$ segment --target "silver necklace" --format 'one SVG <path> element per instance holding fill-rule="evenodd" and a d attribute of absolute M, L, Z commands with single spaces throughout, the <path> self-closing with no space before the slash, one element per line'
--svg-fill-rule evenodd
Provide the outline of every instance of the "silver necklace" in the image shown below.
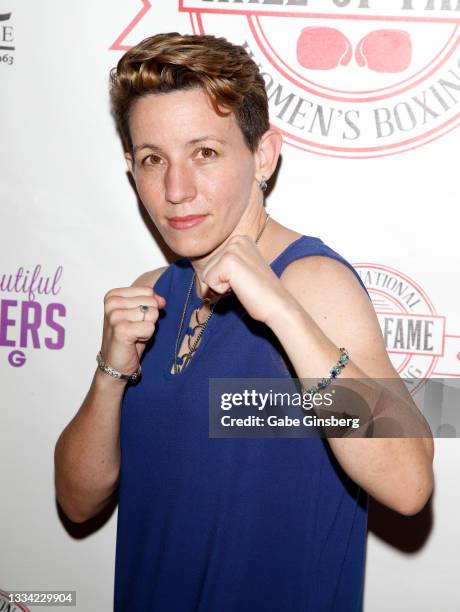
<path fill-rule="evenodd" d="M 185 368 L 189 362 L 192 356 L 197 349 L 198 343 L 213 313 L 217 302 L 215 302 L 211 305 L 209 314 L 203 322 L 199 322 L 198 313 L 201 307 L 201 306 L 195 310 L 195 317 L 198 323 L 192 328 L 192 332 L 187 339 L 189 351 L 181 356 L 178 356 L 178 346 L 182 331 L 185 317 L 192 289 L 197 274 L 194 271 L 188 291 L 182 313 L 181 319 L 174 350 L 173 369 L 173 373 L 176 374 Z M 267 224 L 270 215 L 267 213 L 264 223 L 255 241 L 256 245 L 257 244 Z M 191 342 L 191 337 L 195 335 L 196 329 L 200 330 L 193 342 Z M 202 304 L 210 299 L 206 298 L 201 300 Z"/>

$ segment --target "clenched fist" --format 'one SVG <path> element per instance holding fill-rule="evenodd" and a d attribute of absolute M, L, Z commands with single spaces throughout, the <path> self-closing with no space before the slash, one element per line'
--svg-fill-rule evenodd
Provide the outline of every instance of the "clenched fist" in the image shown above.
<path fill-rule="evenodd" d="M 102 344 L 101 348 L 102 358 L 115 369 L 126 374 L 131 374 L 137 371 L 140 359 L 148 340 L 154 335 L 155 325 L 159 315 L 159 309 L 165 306 L 166 300 L 150 287 L 146 286 L 130 286 L 132 287 L 116 288 L 108 291 L 104 298 L 104 320 Z M 149 309 L 140 309 L 141 305 L 147 306 Z"/>

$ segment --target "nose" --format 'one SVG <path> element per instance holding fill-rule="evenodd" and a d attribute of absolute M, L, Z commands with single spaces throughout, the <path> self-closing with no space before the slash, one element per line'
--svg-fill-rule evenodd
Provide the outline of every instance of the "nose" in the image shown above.
<path fill-rule="evenodd" d="M 193 175 L 192 171 L 183 164 L 175 163 L 170 163 L 165 173 L 165 197 L 167 201 L 175 204 L 190 200 L 194 198 L 196 192 Z"/>

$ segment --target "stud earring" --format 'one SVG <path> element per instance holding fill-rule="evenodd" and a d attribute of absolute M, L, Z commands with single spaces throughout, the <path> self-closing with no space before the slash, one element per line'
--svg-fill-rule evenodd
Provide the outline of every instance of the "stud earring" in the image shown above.
<path fill-rule="evenodd" d="M 267 184 L 267 180 L 266 182 L 265 177 L 261 177 L 263 178 L 259 181 L 260 190 L 261 188 L 262 192 L 265 192 L 267 189 L 268 185 Z"/>

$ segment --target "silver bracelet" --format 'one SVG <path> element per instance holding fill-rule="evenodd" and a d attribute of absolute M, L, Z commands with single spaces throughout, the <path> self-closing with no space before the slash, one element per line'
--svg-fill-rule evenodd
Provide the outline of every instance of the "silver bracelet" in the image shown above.
<path fill-rule="evenodd" d="M 349 355 L 347 351 L 344 347 L 340 347 L 340 355 L 339 359 L 337 363 L 330 371 L 329 376 L 321 379 L 319 383 L 302 392 L 302 395 L 309 394 L 313 394 L 323 389 L 331 383 L 333 379 L 337 377 L 348 362 L 349 360 Z"/>
<path fill-rule="evenodd" d="M 104 361 L 102 357 L 101 351 L 100 350 L 96 357 L 97 364 L 99 368 L 106 374 L 116 379 L 131 381 L 136 381 L 139 377 L 141 373 L 141 367 L 140 364 L 138 369 L 135 373 L 131 374 L 125 374 L 120 372 L 116 370 Z"/>

